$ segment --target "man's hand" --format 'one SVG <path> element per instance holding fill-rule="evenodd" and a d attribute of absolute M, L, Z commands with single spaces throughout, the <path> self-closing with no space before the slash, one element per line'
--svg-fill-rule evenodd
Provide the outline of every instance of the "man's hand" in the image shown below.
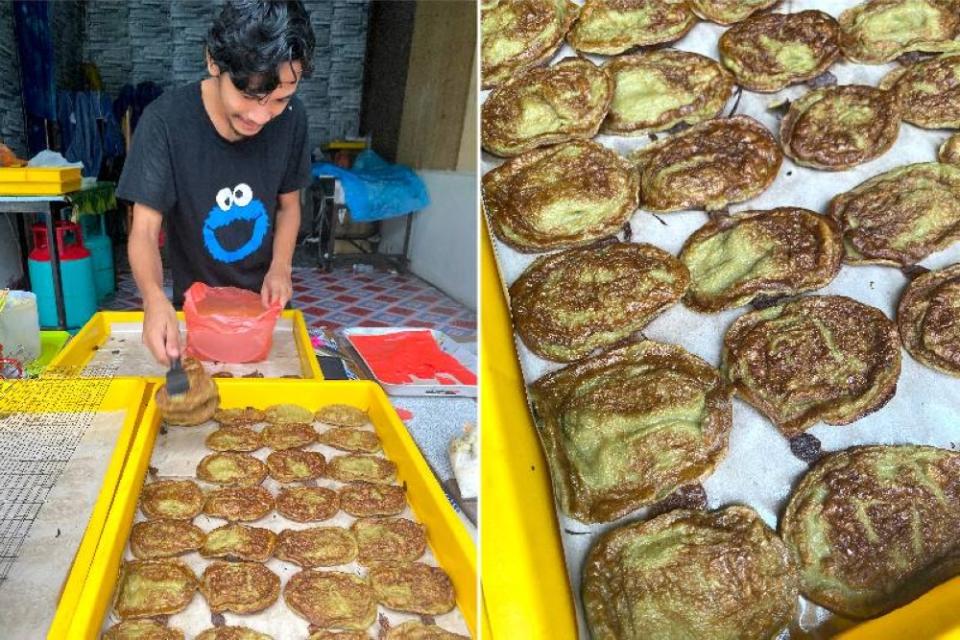
<path fill-rule="evenodd" d="M 143 340 L 157 361 L 164 366 L 170 366 L 171 359 L 180 355 L 181 349 L 178 320 L 173 306 L 166 297 L 153 300 L 145 303 L 144 310 Z"/>
<path fill-rule="evenodd" d="M 270 269 L 264 279 L 261 291 L 261 297 L 262 303 L 265 308 L 270 306 L 275 303 L 283 309 L 292 297 L 292 273 L 290 268 L 285 268 L 274 265 Z"/>

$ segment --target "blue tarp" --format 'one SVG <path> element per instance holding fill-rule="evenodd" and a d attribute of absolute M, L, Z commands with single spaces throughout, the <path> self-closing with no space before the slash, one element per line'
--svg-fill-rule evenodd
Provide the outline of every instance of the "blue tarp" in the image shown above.
<path fill-rule="evenodd" d="M 373 151 L 365 150 L 358 155 L 352 168 L 348 170 L 327 162 L 314 163 L 311 170 L 314 176 L 334 176 L 341 181 L 352 222 L 367 222 L 405 215 L 422 209 L 429 205 L 430 201 L 425 184 L 415 172 L 406 166 L 391 164 L 385 161 Z"/>

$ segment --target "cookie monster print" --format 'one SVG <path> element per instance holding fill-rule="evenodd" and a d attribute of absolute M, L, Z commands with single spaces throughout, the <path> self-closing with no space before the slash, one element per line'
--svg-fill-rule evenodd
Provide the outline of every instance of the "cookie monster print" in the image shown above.
<path fill-rule="evenodd" d="M 247 184 L 241 183 L 232 189 L 224 188 L 217 193 L 216 204 L 210 211 L 204 223 L 203 230 L 204 245 L 212 257 L 221 262 L 228 263 L 236 262 L 248 256 L 260 248 L 269 228 L 269 218 L 266 208 L 260 200 L 254 199 L 252 190 Z M 221 243 L 217 236 L 217 231 L 237 221 L 253 222 L 251 237 L 238 248 L 227 250 Z"/>

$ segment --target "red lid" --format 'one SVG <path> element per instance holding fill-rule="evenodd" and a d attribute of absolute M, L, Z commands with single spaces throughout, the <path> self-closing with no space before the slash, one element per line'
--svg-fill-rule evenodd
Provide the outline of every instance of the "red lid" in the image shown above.
<path fill-rule="evenodd" d="M 76 260 L 90 257 L 90 253 L 83 244 L 82 232 L 78 224 L 64 221 L 56 221 L 54 230 L 56 237 L 60 261 Z M 46 224 L 41 223 L 32 225 L 33 243 L 34 247 L 29 254 L 29 258 L 36 261 L 50 261 L 50 253 L 47 238 Z"/>

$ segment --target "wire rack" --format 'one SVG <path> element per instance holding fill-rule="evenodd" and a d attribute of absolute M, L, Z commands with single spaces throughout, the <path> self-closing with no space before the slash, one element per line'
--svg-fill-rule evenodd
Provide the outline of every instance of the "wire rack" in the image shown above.
<path fill-rule="evenodd" d="M 2 587 L 41 508 L 92 423 L 110 386 L 113 373 L 108 368 L 95 373 L 105 377 L 79 379 L 75 368 L 46 371 L 43 378 L 24 382 L 15 382 L 0 386 L 0 587 Z M 88 370 L 84 374 L 88 376 L 96 374 Z"/>

